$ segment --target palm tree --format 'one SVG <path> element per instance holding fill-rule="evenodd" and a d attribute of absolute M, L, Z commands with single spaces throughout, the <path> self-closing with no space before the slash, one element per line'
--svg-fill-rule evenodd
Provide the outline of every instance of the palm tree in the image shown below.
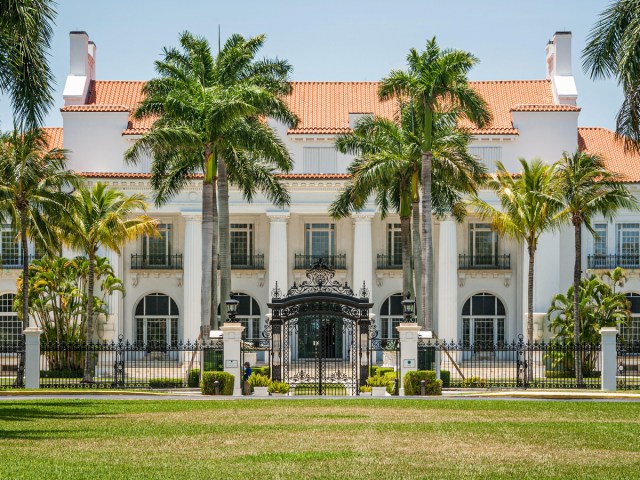
<path fill-rule="evenodd" d="M 434 38 L 427 42 L 425 51 L 419 52 L 412 48 L 407 57 L 408 71 L 395 70 L 382 80 L 379 90 L 379 95 L 382 100 L 393 98 L 409 99 L 416 109 L 416 114 L 424 128 L 422 128 L 421 148 L 422 212 L 423 217 L 421 242 L 423 277 L 423 309 L 422 314 L 426 328 L 434 328 L 432 315 L 433 299 L 433 252 L 431 219 L 432 205 L 432 166 L 434 130 L 434 118 L 437 114 L 455 110 L 459 118 L 466 118 L 479 127 L 485 126 L 491 119 L 486 102 L 468 84 L 467 73 L 478 62 L 477 58 L 470 53 L 458 50 L 441 50 Z"/>
<path fill-rule="evenodd" d="M 52 252 L 56 250 L 60 243 L 55 231 L 51 227 L 55 225 L 71 200 L 70 194 L 66 192 L 77 186 L 79 179 L 74 173 L 66 169 L 66 151 L 59 149 L 48 149 L 46 136 L 42 130 L 33 130 L 22 133 L 16 129 L 0 135 L 0 222 L 10 224 L 17 233 L 20 246 L 22 269 L 25 285 L 29 284 L 29 264 L 28 243 L 29 237 L 39 246 Z M 23 289 L 21 318 L 25 329 L 29 326 L 28 307 L 28 289 Z M 23 386 L 24 360 L 22 357 L 16 381 L 16 386 Z"/>
<path fill-rule="evenodd" d="M 201 330 L 204 337 L 212 326 L 212 313 L 216 304 L 218 204 L 217 205 L 216 181 L 221 172 L 223 189 L 226 188 L 226 172 L 234 183 L 244 179 L 255 189 L 260 183 L 274 184 L 271 162 L 275 149 L 282 158 L 284 146 L 272 138 L 267 142 L 268 128 L 259 118 L 270 117 L 293 126 L 297 122 L 282 99 L 272 92 L 283 85 L 272 87 L 269 83 L 291 69 L 286 62 L 247 62 L 246 56 L 253 51 L 253 56 L 265 38 L 261 36 L 248 40 L 234 34 L 215 59 L 205 38 L 196 37 L 186 31 L 180 38 L 181 49 L 164 48 L 163 58 L 154 65 L 159 76 L 144 85 L 145 98 L 135 113 L 137 118 L 158 117 L 149 130 L 125 154 L 125 160 L 135 163 L 146 155 L 153 157 L 151 183 L 155 193 L 155 204 L 163 204 L 183 189 L 198 174 L 203 175 L 203 198 L 202 198 L 202 290 L 201 290 Z M 256 178 L 242 177 L 240 173 L 252 167 Z M 249 155 L 255 141 L 259 154 Z M 223 191 L 221 210 L 226 202 L 227 191 Z M 231 159 L 238 159 L 237 165 L 231 165 Z M 284 171 L 290 170 L 291 166 L 282 165 Z M 223 261 L 228 261 L 228 255 L 221 255 Z M 220 171 L 220 163 L 228 159 Z"/>
<path fill-rule="evenodd" d="M 606 169 L 603 161 L 599 156 L 577 151 L 571 155 L 564 153 L 558 165 L 557 176 L 559 187 L 556 191 L 557 200 L 564 206 L 559 215 L 562 220 L 571 223 L 574 229 L 574 250 L 575 254 L 573 284 L 574 306 L 574 318 L 579 319 L 579 302 L 578 298 L 580 281 L 582 270 L 581 260 L 582 244 L 582 227 L 585 226 L 590 232 L 595 233 L 592 227 L 593 216 L 601 215 L 609 221 L 620 208 L 636 209 L 638 205 L 636 200 L 623 183 L 621 176 Z M 582 385 L 582 373 L 580 367 L 580 355 L 577 347 L 580 341 L 580 321 L 575 321 L 574 326 L 574 340 L 576 347 L 576 380 L 578 385 Z"/>
<path fill-rule="evenodd" d="M 497 208 L 476 196 L 470 200 L 470 204 L 480 218 L 491 221 L 492 227 L 501 234 L 519 241 L 525 240 L 529 257 L 527 311 L 528 309 L 527 336 L 528 342 L 533 342 L 533 298 L 535 255 L 541 233 L 557 227 L 558 222 L 556 214 L 560 209 L 560 203 L 553 198 L 556 186 L 554 179 L 556 172 L 555 166 L 547 166 L 537 159 L 529 163 L 523 159 L 519 159 L 523 171 L 515 176 L 508 172 L 501 162 L 496 162 L 498 172 L 488 181 L 487 186 L 495 192 L 501 208 Z"/>
<path fill-rule="evenodd" d="M 638 28 L 640 21 L 640 0 L 619 0 L 610 4 L 600 15 L 598 20 L 592 29 L 587 40 L 587 44 L 582 53 L 583 69 L 594 79 L 615 77 L 623 89 L 624 99 L 616 119 L 616 134 L 624 139 L 626 149 L 640 151 L 640 36 Z"/>
<path fill-rule="evenodd" d="M 135 215 L 140 211 L 146 211 L 147 205 L 143 194 L 129 196 L 98 181 L 92 188 L 83 187 L 74 192 L 75 201 L 69 216 L 63 225 L 65 237 L 63 241 L 74 249 L 86 252 L 88 260 L 87 287 L 87 301 L 85 337 L 88 342 L 95 340 L 96 328 L 94 306 L 94 297 L 97 254 L 100 247 L 119 253 L 124 244 L 143 235 L 157 235 L 157 221 L 144 214 Z M 93 378 L 93 364 L 87 356 L 84 372 L 83 382 L 91 382 Z"/>
<path fill-rule="evenodd" d="M 53 101 L 51 86 L 54 81 L 48 62 L 48 51 L 53 33 L 52 26 L 55 15 L 53 0 L 13 0 L 3 2 L 0 11 L 0 93 L 9 93 L 17 122 L 21 129 L 31 129 L 41 125 L 47 112 Z"/>

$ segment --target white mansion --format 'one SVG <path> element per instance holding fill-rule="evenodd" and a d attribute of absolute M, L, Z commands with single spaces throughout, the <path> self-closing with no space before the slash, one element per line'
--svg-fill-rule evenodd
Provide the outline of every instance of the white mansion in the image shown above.
<path fill-rule="evenodd" d="M 264 323 L 274 283 L 284 289 L 304 278 L 310 257 L 324 257 L 336 268 L 336 276 L 357 288 L 366 282 L 382 337 L 394 336 L 394 322 L 400 321 L 401 266 L 398 217 L 391 216 L 382 220 L 374 205 L 348 219 L 335 221 L 327 213 L 328 207 L 349 176 L 345 172 L 352 159 L 335 151 L 334 136 L 348 131 L 361 114 L 392 116 L 394 105 L 378 101 L 376 82 L 295 82 L 288 103 L 301 120 L 296 130 L 273 124 L 295 159 L 295 171 L 281 176 L 293 198 L 288 210 L 277 209 L 261 196 L 248 204 L 237 191 L 231 190 L 232 290 L 240 294 L 239 318 L 246 324 L 249 336 L 257 336 Z M 557 32 L 546 47 L 546 78 L 534 80 L 472 82 L 472 86 L 488 101 L 494 122 L 485 129 L 474 129 L 470 150 L 492 170 L 497 159 L 516 170 L 519 158 L 540 158 L 549 163 L 578 148 L 603 155 L 609 168 L 626 176 L 631 190 L 637 194 L 640 177 L 640 157 L 626 155 L 611 131 L 600 128 L 578 128 L 578 94 L 572 73 L 570 32 Z M 120 255 L 106 251 L 117 274 L 125 282 L 126 294 L 112 297 L 110 317 L 99 327 L 102 339 L 114 339 L 120 334 L 131 340 L 184 341 L 197 338 L 200 320 L 201 246 L 201 180 L 196 179 L 167 205 L 149 211 L 160 222 L 161 238 L 146 238 L 126 246 Z M 435 289 L 434 313 L 439 337 L 480 342 L 510 341 L 525 330 L 527 261 L 524 245 L 497 236 L 486 224 L 470 216 L 460 225 L 450 218 L 434 219 Z M 151 158 L 135 167 L 124 164 L 123 153 L 150 125 L 131 118 L 140 99 L 143 81 L 97 81 L 95 73 L 96 47 L 85 32 L 70 32 L 70 69 L 64 89 L 63 128 L 48 128 L 51 145 L 70 150 L 70 167 L 82 174 L 88 183 L 103 181 L 127 193 L 142 192 L 152 198 L 149 177 Z M 640 213 L 621 212 L 613 223 L 597 222 L 598 241 L 585 234 L 583 264 L 589 270 L 623 265 L 630 276 L 625 290 L 640 293 Z M 566 291 L 572 279 L 573 232 L 568 228 L 543 236 L 537 257 L 535 290 L 536 338 L 548 337 L 544 315 L 554 294 Z M 16 320 L 11 306 L 19 269 L 20 248 L 13 232 L 5 228 L 1 237 L 0 320 L 8 328 Z M 640 323 L 634 323 L 633 334 L 638 338 Z"/>

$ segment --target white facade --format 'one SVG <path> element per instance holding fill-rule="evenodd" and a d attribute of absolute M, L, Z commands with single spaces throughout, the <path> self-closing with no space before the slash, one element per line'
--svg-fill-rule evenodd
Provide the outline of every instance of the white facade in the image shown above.
<path fill-rule="evenodd" d="M 371 293 L 376 318 L 389 314 L 380 310 L 387 297 L 401 293 L 401 271 L 389 233 L 400 220 L 394 215 L 382 220 L 373 203 L 349 219 L 331 220 L 327 208 L 346 181 L 345 171 L 353 158 L 334 152 L 335 133 L 290 133 L 281 125 L 272 123 L 296 160 L 293 174 L 282 177 L 293 199 L 286 210 L 276 208 L 260 195 L 251 204 L 244 201 L 238 191 L 230 189 L 231 222 L 238 233 L 232 243 L 238 249 L 232 261 L 232 290 L 255 299 L 247 315 L 259 329 L 268 311 L 267 302 L 276 283 L 283 290 L 305 278 L 304 255 L 336 255 L 338 280 L 349 283 L 357 291 L 364 282 Z M 434 220 L 435 284 L 433 313 L 437 321 L 436 332 L 445 339 L 479 339 L 482 334 L 509 341 L 526 331 L 527 254 L 524 245 L 488 232 L 484 223 L 470 216 L 461 225 L 448 218 Z M 141 324 L 147 336 L 155 327 L 135 311 L 146 295 L 160 293 L 170 297 L 178 308 L 177 335 L 180 340 L 196 339 L 200 322 L 201 235 L 201 181 L 195 180 L 166 206 L 150 208 L 150 214 L 168 227 L 167 242 L 150 245 L 141 239 L 126 246 L 120 255 L 105 251 L 126 288 L 126 296 L 116 295 L 110 302 L 111 315 L 99 330 L 103 339 L 114 339 L 121 333 L 127 339 L 135 339 Z M 121 105 L 91 103 L 95 76 L 96 49 L 83 32 L 71 34 L 71 70 L 65 86 L 63 115 L 64 148 L 70 150 L 70 167 L 85 174 L 89 185 L 100 180 L 128 194 L 140 192 L 153 199 L 148 177 L 151 158 L 134 167 L 123 163 L 123 153 L 139 136 L 130 122 L 131 106 L 123 93 Z M 550 93 L 548 103 L 537 109 L 525 100 L 501 107 L 510 117 L 511 129 L 473 132 L 472 152 L 488 159 L 490 171 L 496 158 L 516 172 L 519 158 L 532 159 L 538 157 L 549 164 L 559 159 L 563 152 L 574 152 L 579 143 L 577 96 L 570 63 L 570 34 L 558 33 L 547 48 L 547 74 L 550 82 L 540 81 Z M 536 257 L 534 310 L 541 314 L 547 311 L 552 295 L 565 291 L 571 282 L 573 267 L 573 233 L 569 228 L 544 235 Z M 606 253 L 615 254 L 620 244 L 620 224 L 640 224 L 640 214 L 623 212 L 607 226 Z M 488 294 L 497 298 L 495 313 L 482 313 L 473 304 L 467 313 L 464 305 L 475 294 Z M 14 292 L 18 269 L 6 268 L 1 271 L 0 294 Z M 487 82 L 477 88 L 520 89 L 523 82 Z M 640 277 L 632 268 L 626 290 L 640 293 Z M 542 315 L 536 315 L 536 338 L 549 337 Z M 583 266 L 596 245 L 585 231 Z M 172 310 L 159 315 L 176 335 Z M 338 121 L 348 126 L 359 110 Z M 481 192 L 482 197 L 492 201 L 491 192 Z M 100 88 L 112 88 L 104 81 Z"/>

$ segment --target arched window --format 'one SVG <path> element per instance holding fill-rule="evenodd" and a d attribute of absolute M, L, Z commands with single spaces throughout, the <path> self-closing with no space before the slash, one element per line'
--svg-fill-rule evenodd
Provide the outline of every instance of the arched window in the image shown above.
<path fill-rule="evenodd" d="M 403 311 L 401 303 L 404 297 L 399 293 L 387 297 L 382 304 L 380 311 L 380 330 L 379 334 L 380 338 L 385 339 L 398 338 L 398 333 L 396 328 L 403 320 Z"/>
<path fill-rule="evenodd" d="M 160 293 L 154 293 L 148 295 L 141 299 L 136 308 L 135 313 L 135 325 L 136 327 L 135 336 L 137 344 L 146 344 L 153 348 L 166 346 L 167 344 L 174 345 L 178 345 L 179 323 L 179 313 L 177 305 L 173 299 L 167 295 Z"/>
<path fill-rule="evenodd" d="M 462 310 L 462 338 L 464 343 L 468 345 L 474 345 L 475 351 L 490 350 L 496 344 L 504 343 L 505 335 L 504 329 L 505 317 L 505 309 L 503 304 L 495 295 L 483 292 L 472 296 L 465 303 Z"/>
<path fill-rule="evenodd" d="M 18 320 L 18 316 L 14 309 L 13 305 L 15 298 L 15 294 L 8 293 L 6 294 L 0 295 L 0 344 L 15 346 L 21 344 L 22 332 L 22 322 Z"/>
<path fill-rule="evenodd" d="M 622 324 L 620 327 L 620 335 L 625 341 L 636 342 L 640 342 L 640 294 L 636 293 L 628 293 L 624 295 L 630 303 L 631 318 L 628 324 Z"/>
<path fill-rule="evenodd" d="M 261 327 L 260 329 L 261 317 L 261 312 L 257 301 L 249 295 L 242 293 L 234 293 L 233 298 L 239 301 L 236 318 L 245 328 L 242 335 L 243 339 L 261 338 Z M 218 305 L 218 315 L 220 315 L 220 305 Z"/>

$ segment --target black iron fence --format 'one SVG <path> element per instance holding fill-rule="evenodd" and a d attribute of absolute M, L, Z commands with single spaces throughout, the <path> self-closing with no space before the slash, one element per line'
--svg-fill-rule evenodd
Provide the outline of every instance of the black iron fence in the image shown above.
<path fill-rule="evenodd" d="M 204 370 L 223 370 L 223 341 L 192 342 L 173 344 L 134 344 L 120 340 L 119 342 L 103 343 L 42 343 L 40 361 L 40 388 L 163 388 L 198 387 L 198 373 L 194 370 L 200 370 L 204 357 Z"/>
<path fill-rule="evenodd" d="M 160 255 L 154 255 L 132 254 L 131 257 L 131 269 L 138 270 L 152 270 L 156 269 L 161 270 L 181 270 L 183 267 L 183 259 L 182 254 Z"/>
<path fill-rule="evenodd" d="M 617 345 L 617 388 L 624 390 L 640 390 L 640 341 L 628 341 L 620 340 Z"/>
<path fill-rule="evenodd" d="M 23 347 L 14 343 L 4 343 L 0 342 L 0 389 L 12 388 L 16 386 L 16 380 L 20 363 L 20 356 L 23 350 Z"/>
<path fill-rule="evenodd" d="M 587 265 L 589 269 L 604 269 L 611 270 L 617 267 L 630 268 L 640 268 L 640 255 L 636 254 L 621 255 L 613 254 L 609 255 L 601 254 L 593 254 L 587 256 Z"/>
<path fill-rule="evenodd" d="M 483 255 L 463 254 L 459 254 L 458 268 L 461 270 L 510 270 L 510 254 L 494 255 Z"/>
<path fill-rule="evenodd" d="M 323 256 L 299 254 L 295 254 L 295 269 L 309 269 L 321 259 L 325 265 L 332 269 L 346 269 L 346 254 L 327 255 Z"/>
<path fill-rule="evenodd" d="M 521 341 L 492 345 L 482 344 L 481 346 L 464 343 L 453 343 L 429 340 L 420 340 L 418 344 L 418 368 L 432 370 L 436 368 L 436 362 L 440 362 L 441 377 L 445 388 L 562 388 L 570 389 L 575 388 L 600 389 L 601 385 L 601 351 L 600 344 L 542 343 L 529 344 Z M 579 355 L 582 365 L 583 381 L 581 385 L 576 383 L 575 368 L 576 351 Z"/>

